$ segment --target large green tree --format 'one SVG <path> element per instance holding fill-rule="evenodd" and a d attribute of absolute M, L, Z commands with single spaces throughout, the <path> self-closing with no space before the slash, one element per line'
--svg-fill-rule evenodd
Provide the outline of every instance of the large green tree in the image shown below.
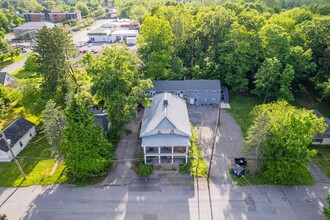
<path fill-rule="evenodd" d="M 117 131 L 122 129 L 125 124 L 135 117 L 136 113 L 136 108 L 140 102 L 144 105 L 147 105 L 149 100 L 144 93 L 145 90 L 152 87 L 151 80 L 143 80 L 143 75 L 139 74 L 138 68 L 139 61 L 136 54 L 130 51 L 126 45 L 118 44 L 106 48 L 101 56 L 99 56 L 93 60 L 89 60 L 89 65 L 87 69 L 88 74 L 92 77 L 93 84 L 92 91 L 99 99 L 104 100 L 109 115 L 110 125 L 110 131 Z"/>
<path fill-rule="evenodd" d="M 72 97 L 65 112 L 65 116 L 67 124 L 65 128 L 61 145 L 61 150 L 64 155 L 64 161 L 69 173 L 69 175 L 73 180 L 78 181 L 90 177 L 105 175 L 107 170 L 111 164 L 113 148 L 111 144 L 104 139 L 101 129 L 93 125 L 94 116 L 89 113 L 89 109 L 90 103 L 85 99 L 76 97 Z"/>
<path fill-rule="evenodd" d="M 48 101 L 51 97 L 57 104 L 64 105 L 65 97 L 69 89 L 68 84 L 70 80 L 77 83 L 77 81 L 74 70 L 71 67 L 69 61 L 76 53 L 72 40 L 67 30 L 60 26 L 56 26 L 53 28 L 47 28 L 45 27 L 38 31 L 36 37 L 37 45 L 33 49 L 35 53 L 38 71 L 41 75 L 43 79 L 42 85 L 41 85 L 43 97 Z"/>
<path fill-rule="evenodd" d="M 141 28 L 141 35 L 139 38 L 139 42 L 140 46 L 138 52 L 143 62 L 142 67 L 143 72 L 145 73 L 146 77 L 154 79 L 168 79 L 170 73 L 170 62 L 172 58 L 173 50 L 173 44 L 174 36 L 169 22 L 163 18 L 158 18 L 154 16 L 146 16 L 143 21 Z"/>
<path fill-rule="evenodd" d="M 259 161 L 260 166 L 258 172 L 274 183 L 283 184 L 295 184 L 298 176 L 307 170 L 307 165 L 311 162 L 311 158 L 316 154 L 315 150 L 310 150 L 308 147 L 317 133 L 321 133 L 325 131 L 325 124 L 323 118 L 319 118 L 310 111 L 305 109 L 298 109 L 283 101 L 256 106 L 251 113 L 254 120 L 253 126 L 249 130 L 245 150 L 248 155 L 255 155 L 255 149 L 261 149 L 255 159 Z M 263 129 L 256 130 L 258 127 Z"/>

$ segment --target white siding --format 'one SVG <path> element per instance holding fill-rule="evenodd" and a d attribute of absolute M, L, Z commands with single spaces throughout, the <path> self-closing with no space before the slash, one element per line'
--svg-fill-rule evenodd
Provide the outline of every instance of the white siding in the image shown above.
<path fill-rule="evenodd" d="M 107 35 L 89 35 L 89 40 L 93 42 L 107 42 L 108 40 L 108 39 Z"/>
<path fill-rule="evenodd" d="M 35 127 L 32 127 L 21 139 L 17 141 L 17 142 L 12 148 L 14 155 L 16 156 L 26 147 L 29 142 L 36 134 L 36 132 Z M 10 151 L 6 152 L 8 153 L 3 152 L 6 154 L 1 154 L 2 151 L 0 151 L 0 162 L 6 162 L 11 160 L 12 159 Z M 20 141 L 22 144 L 22 146 L 20 146 Z"/>

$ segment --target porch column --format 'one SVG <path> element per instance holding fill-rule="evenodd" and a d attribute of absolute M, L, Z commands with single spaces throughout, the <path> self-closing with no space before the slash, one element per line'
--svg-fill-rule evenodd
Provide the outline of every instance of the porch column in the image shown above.
<path fill-rule="evenodd" d="M 172 145 L 172 151 L 171 164 L 173 164 L 174 158 L 173 153 L 174 155 L 174 147 Z"/>
<path fill-rule="evenodd" d="M 161 152 L 160 147 L 158 147 L 158 151 L 159 157 L 158 155 L 159 159 L 159 164 L 161 164 L 161 161 L 160 150 Z"/>
<path fill-rule="evenodd" d="M 146 155 L 144 155 L 144 162 L 146 165 Z"/>
<path fill-rule="evenodd" d="M 186 165 L 188 161 L 188 146 L 186 146 Z"/>

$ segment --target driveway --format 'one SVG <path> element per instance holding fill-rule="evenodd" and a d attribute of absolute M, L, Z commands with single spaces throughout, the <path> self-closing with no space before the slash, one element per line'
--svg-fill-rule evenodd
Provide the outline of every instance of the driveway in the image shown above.
<path fill-rule="evenodd" d="M 228 169 L 233 163 L 233 158 L 242 156 L 242 150 L 244 141 L 240 127 L 231 116 L 231 115 L 223 110 L 220 111 L 220 134 L 217 134 L 217 140 L 214 153 L 210 175 L 212 182 L 219 184 L 234 184 L 229 174 Z M 199 141 L 206 156 L 207 163 L 209 163 L 209 159 L 212 151 L 213 134 L 216 122 L 217 114 L 217 107 L 211 106 L 204 106 L 188 105 L 189 118 L 195 127 Z"/>
<path fill-rule="evenodd" d="M 141 149 L 141 142 L 138 138 L 139 134 L 139 126 L 142 121 L 143 111 L 139 111 L 137 115 L 136 119 L 127 125 L 126 128 L 130 129 L 132 132 L 131 134 L 127 134 L 123 133 L 121 139 L 118 143 L 116 149 L 116 155 L 117 161 L 107 177 L 106 178 L 103 183 L 103 185 L 128 185 L 132 183 L 133 178 L 136 178 L 137 176 L 132 168 L 132 160 L 137 152 Z"/>

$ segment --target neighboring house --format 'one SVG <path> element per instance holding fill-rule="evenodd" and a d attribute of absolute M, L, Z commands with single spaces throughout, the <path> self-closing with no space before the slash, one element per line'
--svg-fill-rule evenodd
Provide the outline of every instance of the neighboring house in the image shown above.
<path fill-rule="evenodd" d="M 16 38 L 20 37 L 24 37 L 26 35 L 30 35 L 30 37 L 35 37 L 36 32 L 44 27 L 51 28 L 53 28 L 55 25 L 52 23 L 43 21 L 41 22 L 29 22 L 17 27 L 13 28 L 13 32 Z"/>
<path fill-rule="evenodd" d="M 16 156 L 26 147 L 29 142 L 36 134 L 36 132 L 35 127 L 33 123 L 21 117 L 17 119 L 3 131 L 7 139 L 10 140 L 10 144 L 14 154 Z M 13 159 L 9 149 L 8 149 L 4 140 L 0 133 L 0 162 L 8 162 L 12 160 Z"/>
<path fill-rule="evenodd" d="M 169 92 L 174 94 L 182 98 L 185 98 L 189 104 L 203 105 L 204 104 L 208 105 L 213 104 L 219 104 L 221 100 L 221 86 L 219 80 L 174 80 L 168 81 L 156 80 L 152 82 L 154 87 L 155 88 L 145 91 L 150 95 L 148 96 L 152 97 L 157 94 L 165 92 Z"/>
<path fill-rule="evenodd" d="M 15 77 L 14 77 L 10 74 L 6 72 L 0 72 L 0 84 L 4 86 L 6 86 L 13 83 L 16 79 Z"/>
<path fill-rule="evenodd" d="M 326 131 L 322 134 L 317 134 L 314 139 L 312 143 L 314 145 L 330 145 L 330 119 L 329 119 L 325 117 L 317 110 L 313 110 L 313 113 L 318 117 L 321 118 L 322 116 L 325 120 L 325 124 L 326 122 L 327 127 Z"/>
<path fill-rule="evenodd" d="M 188 152 L 190 145 L 190 141 L 191 131 L 188 114 L 186 103 L 183 99 L 170 93 L 162 93 L 154 96 L 150 107 L 145 108 L 141 129 L 140 136 L 142 138 L 142 142 L 141 146 L 144 152 L 144 160 L 145 164 L 178 164 L 182 163 L 186 165 Z"/>
<path fill-rule="evenodd" d="M 71 12 L 63 12 L 60 10 L 51 10 L 53 11 L 48 10 L 44 10 L 40 12 L 24 12 L 23 15 L 27 23 L 28 22 L 39 22 L 43 21 L 60 22 L 66 20 L 73 20 L 71 19 L 81 20 L 81 13 L 79 10 L 75 10 Z"/>

